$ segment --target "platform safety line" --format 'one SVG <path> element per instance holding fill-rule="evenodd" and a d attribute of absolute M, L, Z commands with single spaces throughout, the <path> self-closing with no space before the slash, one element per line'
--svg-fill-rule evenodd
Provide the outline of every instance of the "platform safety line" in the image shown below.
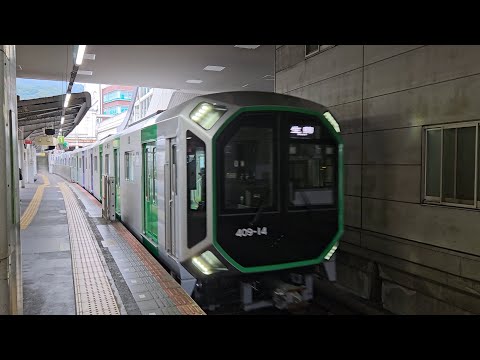
<path fill-rule="evenodd" d="M 61 182 L 59 186 L 64 198 L 68 224 L 71 248 L 72 263 L 75 293 L 76 309 L 77 315 L 121 315 L 100 256 L 97 249 L 97 245 L 95 236 L 89 224 L 85 214 L 80 207 L 71 189 L 65 183 Z"/>
<path fill-rule="evenodd" d="M 43 184 L 39 185 L 33 197 L 24 213 L 21 218 L 20 223 L 20 229 L 25 230 L 30 224 L 33 220 L 38 211 L 40 204 L 42 200 L 45 187 L 48 187 L 50 184 L 48 177 L 42 174 L 39 175 L 43 178 Z"/>

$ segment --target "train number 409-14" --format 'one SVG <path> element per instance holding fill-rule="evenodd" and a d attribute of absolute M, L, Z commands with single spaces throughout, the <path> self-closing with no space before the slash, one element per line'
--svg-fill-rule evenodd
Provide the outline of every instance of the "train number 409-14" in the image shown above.
<path fill-rule="evenodd" d="M 262 227 L 264 228 L 257 227 L 256 230 L 251 228 L 248 228 L 238 229 L 235 235 L 239 237 L 253 236 L 254 234 L 259 235 L 267 235 L 267 227 Z"/>

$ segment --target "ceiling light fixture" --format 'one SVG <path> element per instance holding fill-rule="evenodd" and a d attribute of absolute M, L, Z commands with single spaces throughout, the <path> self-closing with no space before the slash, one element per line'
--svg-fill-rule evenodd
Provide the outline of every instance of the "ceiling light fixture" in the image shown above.
<path fill-rule="evenodd" d="M 83 58 L 86 60 L 95 60 L 96 56 L 96 54 L 89 54 L 85 53 Z"/>
<path fill-rule="evenodd" d="M 262 45 L 235 45 L 235 47 L 247 49 L 254 50 L 252 49 L 257 49 L 257 48 Z"/>
<path fill-rule="evenodd" d="M 65 118 L 63 115 L 61 118 L 61 123 L 63 126 Z"/>
<path fill-rule="evenodd" d="M 81 65 L 83 60 L 84 55 L 86 47 L 86 45 L 79 45 L 77 52 L 76 61 L 75 60 L 76 65 Z"/>
<path fill-rule="evenodd" d="M 244 88 L 248 86 L 250 84 L 246 84 L 241 87 Z"/>
<path fill-rule="evenodd" d="M 204 82 L 201 80 L 197 80 L 193 79 L 191 80 L 187 80 L 186 83 L 198 84 Z"/>
<path fill-rule="evenodd" d="M 206 66 L 203 70 L 210 71 L 217 71 L 217 72 L 221 71 L 226 68 L 222 66 L 215 66 L 210 65 Z"/>

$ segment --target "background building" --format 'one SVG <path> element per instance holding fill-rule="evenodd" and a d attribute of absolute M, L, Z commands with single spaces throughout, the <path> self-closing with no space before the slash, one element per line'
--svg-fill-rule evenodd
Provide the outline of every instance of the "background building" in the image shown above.
<path fill-rule="evenodd" d="M 128 111 L 128 109 L 132 100 L 134 87 L 130 86 L 114 85 L 108 85 L 102 89 L 101 108 L 101 113 L 105 115 L 110 115 L 115 116 L 121 113 Z"/>

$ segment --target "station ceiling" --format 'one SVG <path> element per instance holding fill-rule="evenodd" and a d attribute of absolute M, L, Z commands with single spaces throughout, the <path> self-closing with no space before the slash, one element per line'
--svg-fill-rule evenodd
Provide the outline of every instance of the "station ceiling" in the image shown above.
<path fill-rule="evenodd" d="M 259 91 L 274 91 L 274 67 L 275 45 L 261 45 L 253 49 L 254 45 L 246 45 L 247 48 L 230 45 L 87 45 L 85 53 L 87 54 L 76 76 L 75 83 L 88 83 L 141 86 L 181 90 L 202 93 L 240 90 Z M 73 45 L 17 45 L 17 77 L 24 78 L 54 80 L 69 80 L 73 65 Z M 203 69 L 208 66 L 216 66 L 225 67 L 220 71 L 208 71 Z M 196 83 L 186 82 L 190 80 L 198 81 Z M 81 74 L 86 71 L 92 75 Z"/>
<path fill-rule="evenodd" d="M 75 93 L 71 96 L 68 107 L 63 110 L 64 98 L 62 95 L 28 100 L 22 100 L 18 101 L 18 127 L 23 130 L 23 137 L 31 139 L 41 136 L 45 134 L 44 128 L 53 128 L 55 131 L 55 136 L 59 136 L 59 129 L 62 129 L 62 133 L 65 137 L 75 128 L 83 118 L 91 105 L 91 98 L 90 93 L 86 92 Z M 63 112 L 65 117 L 63 125 L 60 123 Z"/>

